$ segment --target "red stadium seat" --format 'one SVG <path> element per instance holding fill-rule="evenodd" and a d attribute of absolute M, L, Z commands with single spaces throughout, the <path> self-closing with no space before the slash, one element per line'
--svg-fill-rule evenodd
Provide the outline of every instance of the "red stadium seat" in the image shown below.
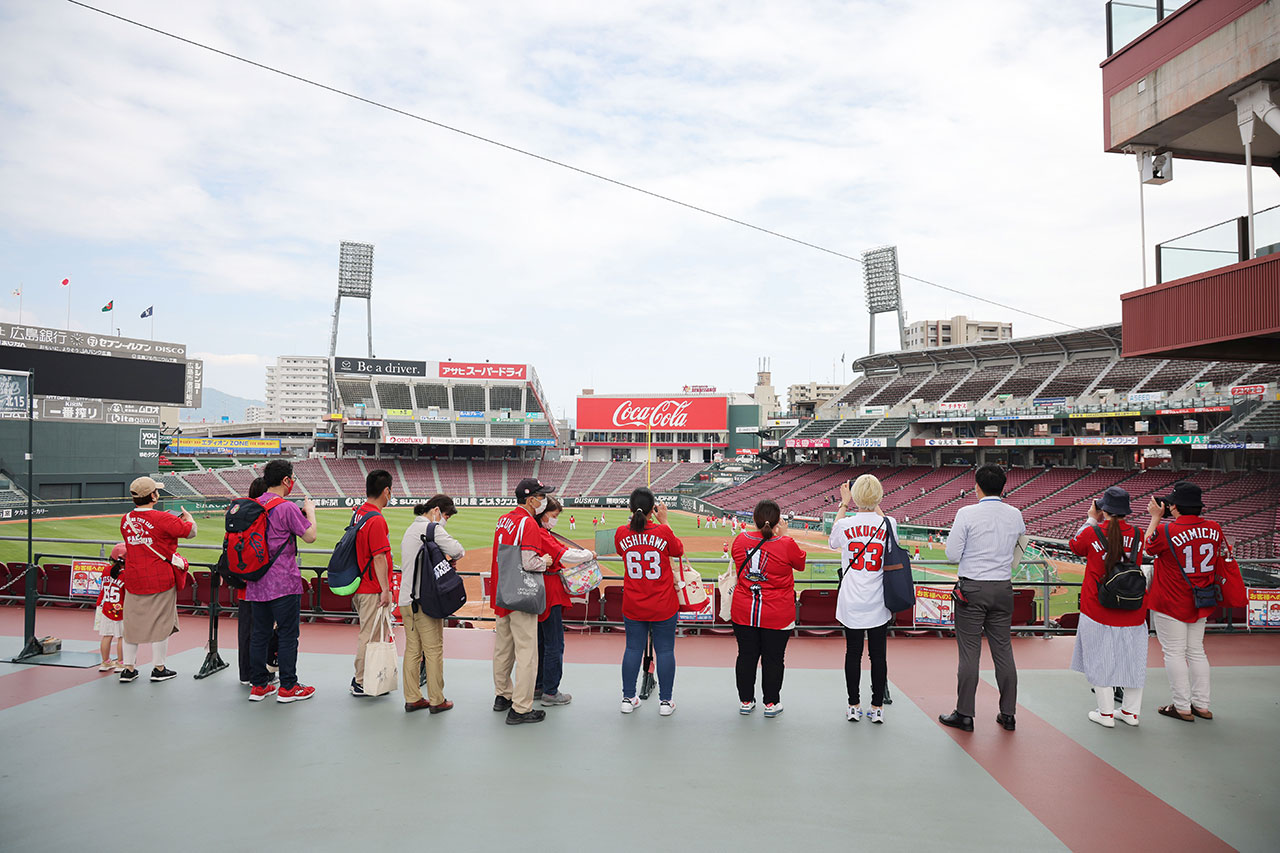
<path fill-rule="evenodd" d="M 1078 629 L 1080 614 L 1079 612 L 1072 612 L 1060 615 L 1057 620 L 1060 627 L 1074 630 Z"/>
<path fill-rule="evenodd" d="M 602 588 L 602 600 L 604 621 L 622 624 L 623 620 L 622 606 L 623 588 L 622 584 L 613 584 Z"/>
<path fill-rule="evenodd" d="M 208 572 L 195 572 L 194 577 L 194 597 L 191 604 L 200 609 L 207 610 L 212 600 L 211 589 L 212 574 Z M 223 582 L 219 588 L 219 599 L 220 615 L 233 615 L 237 608 L 237 603 L 234 597 L 234 590 Z M 181 602 L 188 593 L 184 591 L 179 594 Z"/>
<path fill-rule="evenodd" d="M 1028 588 L 1014 589 L 1014 602 L 1011 620 L 1011 625 L 1033 625 L 1037 624 L 1036 590 Z"/>
<path fill-rule="evenodd" d="M 813 629 L 806 629 L 800 626 L 833 626 L 837 624 L 836 615 L 836 606 L 838 593 L 837 589 L 823 589 L 809 588 L 801 591 L 798 600 L 797 626 L 801 627 L 800 634 L 812 636 L 830 635 L 838 632 L 839 628 Z"/>
<path fill-rule="evenodd" d="M 42 565 L 43 584 L 42 597 L 70 598 L 71 565 L 51 563 Z M 73 607 L 80 606 L 79 602 L 57 601 L 49 601 L 50 605 L 62 607 Z"/>
<path fill-rule="evenodd" d="M 333 592 L 321 576 L 317 575 L 312 580 L 311 584 L 313 601 L 318 605 L 316 610 L 324 611 L 325 615 L 316 614 L 314 618 L 318 621 L 327 622 L 351 622 L 357 618 L 353 608 L 355 602 L 351 596 L 340 596 Z"/>

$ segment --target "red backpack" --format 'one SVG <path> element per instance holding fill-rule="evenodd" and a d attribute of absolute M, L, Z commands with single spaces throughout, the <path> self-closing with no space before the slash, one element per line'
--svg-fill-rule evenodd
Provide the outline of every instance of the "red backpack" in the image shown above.
<path fill-rule="evenodd" d="M 247 582 L 260 580 L 266 573 L 290 540 L 287 536 L 275 553 L 268 553 L 267 544 L 268 517 L 271 509 L 285 502 L 285 498 L 274 494 L 265 505 L 254 499 L 242 498 L 231 501 L 225 516 L 225 531 L 223 551 L 217 567 L 218 572 L 235 588 L 244 588 Z"/>

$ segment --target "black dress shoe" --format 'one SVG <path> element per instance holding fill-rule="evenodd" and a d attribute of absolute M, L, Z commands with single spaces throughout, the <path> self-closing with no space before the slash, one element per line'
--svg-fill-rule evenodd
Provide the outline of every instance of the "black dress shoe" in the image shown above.
<path fill-rule="evenodd" d="M 496 696 L 493 705 L 493 711 L 498 712 L 509 711 L 512 707 L 512 700 L 501 696 Z"/>
<path fill-rule="evenodd" d="M 1014 715 L 1007 715 L 1002 713 L 997 715 L 996 720 L 1006 731 L 1014 731 L 1016 728 L 1016 721 Z"/>
<path fill-rule="evenodd" d="M 522 714 L 518 713 L 511 709 L 508 713 L 505 721 L 507 725 L 517 725 L 527 723 L 535 723 L 540 722 L 546 717 L 546 712 L 541 710 L 532 710 Z"/>
<path fill-rule="evenodd" d="M 973 718 L 970 716 L 962 715 L 954 711 L 947 715 L 940 715 L 938 719 L 942 724 L 968 732 L 972 732 L 974 728 L 973 723 Z"/>

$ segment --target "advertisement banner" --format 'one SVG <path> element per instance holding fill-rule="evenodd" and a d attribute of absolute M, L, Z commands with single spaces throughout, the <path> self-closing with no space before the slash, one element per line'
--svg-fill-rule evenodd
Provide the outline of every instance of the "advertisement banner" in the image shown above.
<path fill-rule="evenodd" d="M 170 445 L 170 451 L 186 454 L 207 452 L 220 453 L 272 455 L 280 454 L 280 439 L 243 438 L 223 438 L 188 436 L 177 436 Z"/>
<path fill-rule="evenodd" d="M 754 456 L 759 454 L 759 450 L 754 448 L 740 448 L 733 452 L 739 456 Z"/>
<path fill-rule="evenodd" d="M 439 367 L 439 379 L 488 379 L 523 380 L 527 379 L 527 365 L 518 364 L 472 363 L 440 362 Z"/>
<path fill-rule="evenodd" d="M 889 407 L 883 405 L 865 405 L 859 408 L 859 416 L 864 417 L 884 417 Z"/>
<path fill-rule="evenodd" d="M 975 422 L 976 418 L 972 416 L 952 416 L 948 417 L 923 417 L 914 419 L 919 423 L 958 423 Z M 997 418 L 989 418 L 993 420 Z"/>
<path fill-rule="evenodd" d="M 714 386 L 700 385 L 685 385 L 683 389 L 682 393 L 689 394 L 713 394 L 717 392 L 717 388 Z"/>
<path fill-rule="evenodd" d="M 426 377 L 426 362 L 366 358 L 334 357 L 333 368 L 336 373 L 387 376 L 403 376 Z"/>
<path fill-rule="evenodd" d="M 760 428 L 753 426 L 737 426 L 734 431 L 737 434 L 754 434 L 758 432 Z"/>
<path fill-rule="evenodd" d="M 765 439 L 761 441 L 761 448 L 776 448 L 780 446 L 780 442 L 778 440 L 770 439 Z"/>
<path fill-rule="evenodd" d="M 768 427 L 776 427 L 787 428 L 799 426 L 799 418 L 784 418 L 778 419 L 767 419 L 764 424 Z"/>
<path fill-rule="evenodd" d="M 577 430 L 584 431 L 646 430 L 650 428 L 666 431 L 725 431 L 727 427 L 727 397 L 664 397 L 635 398 L 590 396 L 577 398 Z"/>
<path fill-rule="evenodd" d="M 315 437 L 319 439 L 336 439 L 337 435 L 336 433 L 328 432 L 315 432 Z"/>
<path fill-rule="evenodd" d="M 1052 414 L 1012 414 L 1010 415 L 990 415 L 985 419 L 995 421 L 1024 420 L 1053 420 Z"/>
<path fill-rule="evenodd" d="M 514 441 L 516 446 L 533 446 L 546 447 L 555 446 L 555 440 L 550 438 L 516 438 Z"/>
<path fill-rule="evenodd" d="M 362 428 L 381 428 L 384 422 L 380 419 L 348 419 L 345 423 L 345 427 Z"/>
<path fill-rule="evenodd" d="M 384 432 L 382 435 L 382 443 L 388 444 L 415 445 L 421 445 L 430 443 L 426 437 L 412 436 L 399 436 Z"/>
<path fill-rule="evenodd" d="M 1062 406 L 1066 405 L 1066 396 L 1061 397 L 1051 397 L 1037 398 L 1033 400 L 1033 406 L 1039 407 Z"/>
<path fill-rule="evenodd" d="M 457 414 L 458 419 L 483 419 L 485 415 L 483 411 L 469 410 L 460 410 Z"/>
<path fill-rule="evenodd" d="M 1198 445 L 1194 449 L 1223 450 L 1235 449 L 1258 450 L 1266 449 L 1266 444 L 1262 442 L 1214 442 Z"/>
<path fill-rule="evenodd" d="M 830 439 L 815 439 L 793 438 L 786 440 L 786 447 L 791 448 L 830 448 Z"/>
<path fill-rule="evenodd" d="M 678 623 L 698 623 L 711 624 L 714 620 L 715 583 L 704 579 L 703 583 L 707 596 L 707 600 L 699 611 L 678 612 Z"/>
<path fill-rule="evenodd" d="M 1280 627 L 1280 590 L 1248 588 L 1247 624 L 1249 628 L 1257 628 Z"/>
<path fill-rule="evenodd" d="M 437 445 L 464 446 L 471 444 L 471 439 L 464 437 L 438 436 L 432 436 L 427 438 L 426 444 Z"/>
<path fill-rule="evenodd" d="M 1256 384 L 1244 385 L 1234 386 L 1229 389 L 1232 396 L 1244 396 L 1261 395 L 1265 393 L 1265 385 Z"/>
<path fill-rule="evenodd" d="M 1178 435 L 1176 436 L 1162 436 L 1162 443 L 1166 445 L 1190 445 L 1205 444 L 1209 442 L 1209 437 L 1201 435 Z"/>
<path fill-rule="evenodd" d="M 1054 444 L 1054 439 L 1051 437 L 1020 437 L 1016 438 L 996 438 L 995 446 L 1050 446 Z"/>
<path fill-rule="evenodd" d="M 1209 413 L 1220 412 L 1231 412 L 1231 406 L 1204 406 L 1202 407 L 1195 407 L 1172 409 L 1157 409 L 1156 415 L 1179 415 Z"/>
<path fill-rule="evenodd" d="M 1134 410 L 1130 411 L 1102 412 L 1090 412 L 1070 413 L 1067 417 L 1071 419 L 1096 418 L 1140 417 L 1142 412 Z"/>
<path fill-rule="evenodd" d="M 107 562 L 92 560 L 77 560 L 72 561 L 71 572 L 70 595 L 74 597 L 80 596 L 96 598 L 101 590 L 103 573 L 109 571 L 111 565 Z"/>
<path fill-rule="evenodd" d="M 1138 445 L 1138 437 L 1136 436 L 1098 436 L 1076 437 L 1072 438 L 1072 444 L 1078 446 L 1091 446 L 1104 445 L 1108 446 L 1125 445 Z"/>
<path fill-rule="evenodd" d="M 1144 420 L 1135 421 L 1134 427 L 1136 433 L 1148 433 L 1149 429 L 1149 421 Z"/>
<path fill-rule="evenodd" d="M 512 438 L 480 437 L 475 437 L 471 440 L 474 445 L 496 446 L 513 446 L 516 440 Z"/>
<path fill-rule="evenodd" d="M 386 418 L 392 419 L 413 420 L 413 410 L 405 409 L 399 409 L 389 408 L 384 410 L 384 414 Z"/>
<path fill-rule="evenodd" d="M 954 627 L 953 601 L 951 597 L 951 587 L 939 587 L 917 586 L 915 590 L 916 594 L 916 603 L 913 612 L 915 627 Z"/>
<path fill-rule="evenodd" d="M 1127 402 L 1134 404 L 1153 402 L 1158 402 L 1165 396 L 1163 392 L 1131 392 L 1127 394 Z"/>
<path fill-rule="evenodd" d="M 836 438 L 836 446 L 839 448 L 853 448 L 884 447 L 888 447 L 887 438 L 881 437 L 851 437 L 849 438 Z"/>
<path fill-rule="evenodd" d="M 912 439 L 912 446 L 943 446 L 947 447 L 966 446 L 977 446 L 979 441 L 975 438 L 941 438 L 937 439 Z"/>
<path fill-rule="evenodd" d="M 940 410 L 963 410 L 967 409 L 971 406 L 971 402 L 965 401 L 956 401 L 952 402 L 940 402 L 937 407 Z"/>

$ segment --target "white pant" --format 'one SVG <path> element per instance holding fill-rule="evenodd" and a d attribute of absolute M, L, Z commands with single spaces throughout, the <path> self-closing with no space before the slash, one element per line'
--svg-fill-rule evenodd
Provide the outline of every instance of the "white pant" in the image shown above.
<path fill-rule="evenodd" d="M 1121 707 L 1122 711 L 1134 717 L 1139 716 L 1142 700 L 1143 688 L 1137 687 L 1123 687 L 1124 695 Z M 1094 691 L 1099 711 L 1105 715 L 1112 716 L 1115 710 L 1114 695 L 1114 687 L 1094 685 Z"/>
<path fill-rule="evenodd" d="M 1210 710 L 1210 665 L 1204 650 L 1203 641 L 1207 619 L 1202 618 L 1193 623 L 1186 623 L 1152 610 L 1153 623 L 1163 652 L 1166 673 L 1170 683 L 1174 707 L 1184 714 L 1189 713 L 1192 707 L 1202 710 Z"/>

